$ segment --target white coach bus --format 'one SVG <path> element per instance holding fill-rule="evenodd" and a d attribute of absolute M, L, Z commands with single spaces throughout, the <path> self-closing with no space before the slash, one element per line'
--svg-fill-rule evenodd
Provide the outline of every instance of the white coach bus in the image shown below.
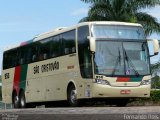
<path fill-rule="evenodd" d="M 32 40 L 22 43 L 18 46 L 5 50 L 3 56 L 2 85 L 3 103 L 12 103 L 15 108 L 22 108 L 26 107 L 27 103 L 43 102 L 67 100 L 71 106 L 78 106 L 82 100 L 91 99 L 96 99 L 100 98 L 106 100 L 110 98 L 115 98 L 117 101 L 117 105 L 126 105 L 128 98 L 146 97 L 150 97 L 150 82 L 151 78 L 150 69 L 150 58 L 147 40 L 141 25 L 132 23 L 116 22 L 104 22 L 87 22 L 78 24 L 75 26 L 67 28 L 60 28 L 53 31 L 42 34 L 39 35 Z M 154 55 L 158 54 L 158 50 L 159 48 L 157 40 L 153 40 L 154 46 Z"/>

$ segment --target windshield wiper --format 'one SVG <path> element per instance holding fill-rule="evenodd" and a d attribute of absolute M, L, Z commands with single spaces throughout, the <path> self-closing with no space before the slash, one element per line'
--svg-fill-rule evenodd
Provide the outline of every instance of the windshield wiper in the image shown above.
<path fill-rule="evenodd" d="M 127 54 L 125 49 L 123 45 L 124 57 L 127 62 L 128 66 L 130 65 L 133 69 L 134 73 L 135 71 L 136 76 L 137 76 L 141 75 L 139 74 L 131 60 Z M 130 64 L 129 65 L 129 63 L 130 63 Z M 125 69 L 125 71 L 126 71 L 126 70 Z"/>
<path fill-rule="evenodd" d="M 121 58 L 120 49 L 118 49 L 118 51 L 119 55 L 118 55 L 114 69 L 112 73 L 112 77 L 114 75 L 117 67 L 120 62 L 121 64 Z"/>

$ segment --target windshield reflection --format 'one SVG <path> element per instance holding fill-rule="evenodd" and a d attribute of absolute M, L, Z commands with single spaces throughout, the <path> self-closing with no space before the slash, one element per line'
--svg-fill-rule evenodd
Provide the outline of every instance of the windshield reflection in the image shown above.
<path fill-rule="evenodd" d="M 94 25 L 93 27 L 93 31 L 92 33 L 93 37 L 98 38 L 114 39 L 129 39 L 140 40 L 145 39 L 144 31 L 143 31 L 142 27 L 138 26 L 133 26 L 117 25 Z"/>
<path fill-rule="evenodd" d="M 95 66 L 95 70 L 96 74 L 111 75 L 111 76 L 122 75 L 134 75 L 138 76 L 141 75 L 145 75 L 150 74 L 149 59 L 148 50 L 146 42 L 131 42 L 113 41 L 97 40 L 96 43 L 96 50 L 94 58 Z"/>

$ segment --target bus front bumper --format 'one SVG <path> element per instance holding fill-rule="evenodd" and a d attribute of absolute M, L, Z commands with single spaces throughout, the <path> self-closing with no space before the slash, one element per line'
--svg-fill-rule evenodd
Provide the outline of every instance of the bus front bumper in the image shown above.
<path fill-rule="evenodd" d="M 92 96 L 93 98 L 97 98 L 110 97 L 126 97 L 130 98 L 135 97 L 150 97 L 150 90 L 151 86 L 149 85 L 144 85 L 133 87 L 115 87 L 107 85 L 97 84 L 95 83 L 93 86 L 93 87 L 92 91 L 93 89 Z"/>

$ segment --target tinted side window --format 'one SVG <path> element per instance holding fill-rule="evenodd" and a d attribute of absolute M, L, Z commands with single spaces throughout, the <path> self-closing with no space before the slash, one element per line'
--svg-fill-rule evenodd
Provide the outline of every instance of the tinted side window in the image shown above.
<path fill-rule="evenodd" d="M 39 42 L 40 44 L 39 48 L 40 46 L 40 53 L 38 57 L 40 58 L 37 60 L 44 60 L 50 58 L 50 44 L 52 40 L 52 38 L 48 38 Z"/>
<path fill-rule="evenodd" d="M 35 42 L 31 44 L 29 44 L 25 46 L 20 47 L 4 52 L 3 57 L 3 69 L 5 69 L 13 67 L 24 64 L 28 64 L 34 62 L 35 62 L 47 59 L 54 57 L 57 57 L 63 55 L 74 53 L 76 52 L 76 47 L 75 36 L 76 38 L 75 32 L 76 34 L 75 30 L 73 30 L 48 38 L 47 38 L 43 40 Z"/>
<path fill-rule="evenodd" d="M 80 67 L 81 75 L 83 78 L 92 78 L 92 69 L 91 60 L 91 56 L 89 48 L 89 39 L 88 41 L 87 36 L 89 36 L 89 27 L 87 26 L 82 26 L 84 27 L 79 27 L 78 30 L 78 47 L 79 59 L 79 63 Z"/>
<path fill-rule="evenodd" d="M 7 52 L 4 52 L 3 57 L 3 69 L 4 69 L 8 68 L 9 64 L 8 66 L 9 61 Z"/>
<path fill-rule="evenodd" d="M 26 47 L 26 51 L 25 56 L 26 56 L 25 63 L 31 63 L 32 61 L 32 49 L 31 45 L 27 45 Z"/>
<path fill-rule="evenodd" d="M 31 48 L 29 52 L 31 53 L 27 53 L 31 56 L 31 62 L 35 62 L 39 60 L 40 59 L 39 56 L 40 52 L 39 54 L 40 50 L 39 48 L 40 44 L 39 42 L 36 42 L 32 44 L 31 43 L 30 48 Z"/>
<path fill-rule="evenodd" d="M 74 53 L 76 52 L 75 43 L 75 30 L 73 30 L 68 32 L 67 32 L 62 35 L 62 44 L 64 49 L 63 54 L 66 54 L 64 55 Z"/>
<path fill-rule="evenodd" d="M 11 65 L 10 66 L 11 60 L 10 58 L 9 60 L 10 56 L 8 51 L 6 52 L 4 52 L 3 57 L 3 69 L 6 69 L 10 67 Z"/>
<path fill-rule="evenodd" d="M 5 69 L 13 67 L 16 65 L 17 54 L 17 50 L 15 49 L 14 49 L 4 52 L 3 61 L 3 69 Z"/>
<path fill-rule="evenodd" d="M 60 36 L 58 35 L 53 37 L 52 38 L 52 39 L 50 43 L 50 57 L 56 57 L 61 55 L 60 49 L 61 51 L 61 46 L 60 42 L 61 44 L 60 40 Z"/>

